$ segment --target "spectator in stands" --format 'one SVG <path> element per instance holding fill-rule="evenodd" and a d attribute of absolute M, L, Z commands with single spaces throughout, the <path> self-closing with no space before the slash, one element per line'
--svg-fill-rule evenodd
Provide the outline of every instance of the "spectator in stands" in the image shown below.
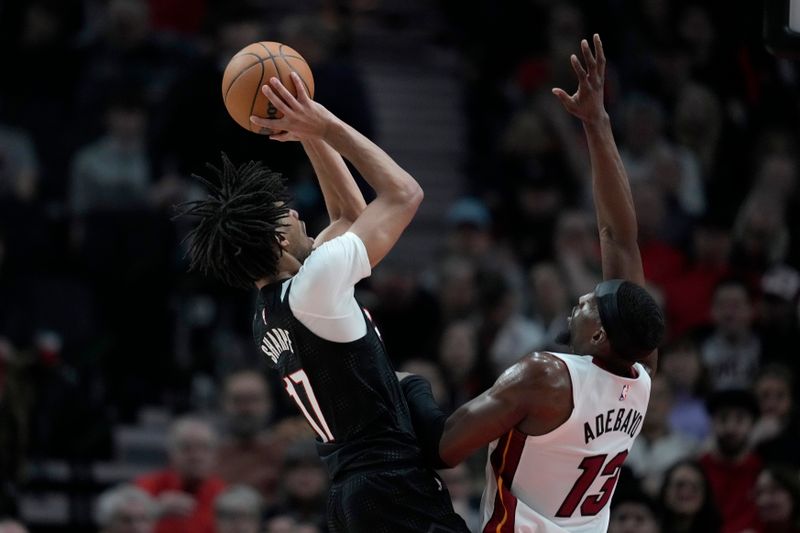
<path fill-rule="evenodd" d="M 262 499 L 257 491 L 245 485 L 236 485 L 228 488 L 218 495 L 214 503 L 214 507 L 216 527 L 216 533 L 259 533 L 261 529 L 261 515 L 263 506 Z"/>
<path fill-rule="evenodd" d="M 265 533 L 322 533 L 322 528 L 317 524 L 306 522 L 299 522 L 290 516 L 286 515 L 279 515 L 267 521 Z"/>
<path fill-rule="evenodd" d="M 306 522 L 314 524 L 325 524 L 327 493 L 329 482 L 328 474 L 318 456 L 314 439 L 308 439 L 294 443 L 287 451 L 282 467 L 281 475 L 283 491 L 281 501 L 270 511 L 269 515 L 287 515 L 297 522 Z"/>
<path fill-rule="evenodd" d="M 485 273 L 480 277 L 479 284 L 481 293 L 480 298 L 481 324 L 479 328 L 479 338 L 483 349 L 488 355 L 496 377 L 525 353 L 542 347 L 544 343 L 544 330 L 521 313 L 519 296 L 501 275 L 494 273 Z"/>
<path fill-rule="evenodd" d="M 653 379 L 647 413 L 640 434 L 633 444 L 625 463 L 641 481 L 643 490 L 650 496 L 655 496 L 661 487 L 664 473 L 677 461 L 690 457 L 696 448 L 694 442 L 682 434 L 671 430 L 669 418 L 673 402 L 673 396 L 668 379 L 658 374 Z"/>
<path fill-rule="evenodd" d="M 28 533 L 28 529 L 24 525 L 18 521 L 11 519 L 0 518 L 0 533 Z"/>
<path fill-rule="evenodd" d="M 763 533 L 800 533 L 800 483 L 797 472 L 793 469 L 781 466 L 767 466 L 759 476 L 755 488 L 755 498 L 761 527 L 759 531 Z"/>
<path fill-rule="evenodd" d="M 632 193 L 637 215 L 640 252 L 646 278 L 649 282 L 663 286 L 678 276 L 685 267 L 686 259 L 675 243 L 680 242 L 686 229 L 685 222 L 669 216 L 668 200 L 658 184 L 650 181 L 632 185 Z"/>
<path fill-rule="evenodd" d="M 714 497 L 723 519 L 723 533 L 734 533 L 757 527 L 757 513 L 753 492 L 757 478 L 763 466 L 762 458 L 750 449 L 750 436 L 759 413 L 756 399 L 749 391 L 742 389 L 729 389 L 714 393 L 709 399 L 708 407 L 712 416 L 714 437 L 713 448 L 700 458 L 700 463 L 709 479 Z"/>
<path fill-rule="evenodd" d="M 434 362 L 423 359 L 410 359 L 400 367 L 400 371 L 422 376 L 431 384 L 432 394 L 438 405 L 448 406 L 450 394 L 446 386 L 442 371 L 438 365 Z"/>
<path fill-rule="evenodd" d="M 265 533 L 293 533 L 296 529 L 297 523 L 291 516 L 285 515 L 278 515 L 267 520 L 266 525 Z"/>
<path fill-rule="evenodd" d="M 214 527 L 213 503 L 218 494 L 225 488 L 225 482 L 214 474 L 217 440 L 217 436 L 211 425 L 199 418 L 184 417 L 175 421 L 170 428 L 168 440 L 170 466 L 166 469 L 143 476 L 136 480 L 136 484 L 156 498 L 159 509 L 159 518 L 155 533 L 213 533 Z"/>
<path fill-rule="evenodd" d="M 370 279 L 370 297 L 375 299 L 374 303 L 362 300 L 378 327 L 388 353 L 392 353 L 392 359 L 396 366 L 412 358 L 428 357 L 436 348 L 441 329 L 439 304 L 433 294 L 418 284 L 416 269 L 387 266 L 387 268 L 378 270 Z M 409 335 L 408 331 L 414 331 L 414 335 Z"/>
<path fill-rule="evenodd" d="M 754 311 L 752 299 L 745 283 L 737 280 L 726 280 L 719 284 L 714 293 L 712 313 L 715 328 L 703 344 L 701 350 L 704 364 L 708 370 L 712 388 L 716 390 L 736 388 L 750 388 L 761 361 L 761 341 L 753 329 Z"/>
<path fill-rule="evenodd" d="M 475 328 L 472 322 L 464 320 L 451 322 L 443 331 L 439 349 L 439 360 L 451 397 L 448 403 L 453 406 L 458 406 L 473 398 L 482 392 L 481 384 L 486 378 L 479 375 L 477 335 Z"/>
<path fill-rule="evenodd" d="M 764 361 L 782 362 L 787 365 L 793 365 L 794 361 L 789 348 L 800 334 L 795 306 L 800 295 L 800 271 L 787 265 L 783 264 L 769 269 L 760 280 L 762 295 L 759 312 L 759 330 L 762 337 Z"/>
<path fill-rule="evenodd" d="M 34 145 L 29 135 L 23 131 L 0 124 L 0 205 L 5 205 L 10 199 L 22 203 L 30 202 L 35 195 L 38 180 L 39 166 Z"/>
<path fill-rule="evenodd" d="M 618 493 L 613 500 L 611 507 L 611 514 L 607 533 L 660 533 L 662 530 L 659 523 L 659 511 L 656 503 L 644 493 L 629 491 L 625 493 Z"/>
<path fill-rule="evenodd" d="M 731 237 L 727 224 L 719 214 L 705 216 L 696 222 L 691 236 L 692 256 L 689 266 L 674 279 L 662 282 L 666 298 L 667 317 L 671 335 L 677 338 L 689 333 L 695 328 L 707 325 L 711 320 L 711 309 L 716 287 L 730 272 L 729 258 L 731 247 Z"/>
<path fill-rule="evenodd" d="M 676 147 L 664 137 L 664 111 L 656 100 L 644 94 L 637 94 L 628 98 L 623 114 L 623 145 L 620 152 L 632 184 L 643 182 L 651 182 L 660 186 L 663 194 L 685 214 L 698 215 L 702 213 L 705 207 L 705 199 L 701 180 L 700 167 L 695 155 L 687 149 Z"/>
<path fill-rule="evenodd" d="M 224 436 L 217 452 L 218 473 L 227 483 L 245 484 L 258 490 L 267 505 L 274 503 L 279 485 L 279 470 L 285 445 L 267 426 L 272 416 L 273 407 L 270 388 L 265 378 L 259 371 L 246 370 L 230 374 L 224 381 L 222 399 Z"/>
<path fill-rule="evenodd" d="M 665 474 L 660 493 L 660 501 L 664 511 L 662 524 L 664 532 L 675 533 L 719 533 L 722 525 L 721 518 L 716 505 L 709 480 L 702 468 L 697 462 L 690 460 L 684 460 L 673 465 Z"/>
<path fill-rule="evenodd" d="M 706 408 L 705 401 L 708 385 L 705 370 L 702 363 L 699 349 L 696 343 L 688 337 L 684 337 L 669 344 L 660 350 L 659 365 L 659 373 L 667 379 L 673 392 L 673 399 L 671 411 L 669 417 L 669 424 L 673 430 L 692 439 L 697 443 L 703 442 L 710 434 L 711 421 Z"/>
<path fill-rule="evenodd" d="M 513 252 L 506 246 L 494 238 L 492 233 L 493 221 L 488 206 L 478 198 L 464 197 L 452 204 L 447 212 L 446 219 L 447 224 L 446 245 L 446 257 L 454 256 L 466 259 L 479 271 L 499 275 L 516 292 L 522 293 L 525 284 L 524 275 Z"/>
<path fill-rule="evenodd" d="M 112 488 L 101 494 L 97 501 L 96 520 L 101 529 L 101 533 L 150 533 L 154 532 L 157 509 L 156 503 L 147 492 L 131 484 L 123 484 Z"/>
<path fill-rule="evenodd" d="M 755 188 L 750 193 L 740 208 L 734 228 L 734 244 L 732 254 L 732 263 L 746 276 L 760 276 L 771 266 L 781 263 L 786 258 L 789 248 L 790 236 L 786 221 L 785 207 L 774 191 Z"/>
<path fill-rule="evenodd" d="M 437 265 L 437 270 L 434 275 L 437 279 L 432 283 L 435 287 L 440 304 L 443 321 L 448 323 L 454 320 L 468 319 L 474 314 L 477 297 L 476 267 L 471 260 L 459 257 L 448 257 Z"/>
<path fill-rule="evenodd" d="M 530 298 L 533 318 L 545 332 L 544 343 L 554 349 L 561 347 L 563 352 L 564 346 L 559 344 L 557 340 L 567 332 L 567 320 L 573 304 L 570 300 L 564 280 L 556 265 L 550 262 L 542 262 L 533 266 L 529 274 Z"/>
<path fill-rule="evenodd" d="M 106 133 L 98 140 L 81 149 L 74 158 L 70 178 L 70 206 L 74 214 L 83 215 L 88 213 L 140 209 L 147 206 L 151 179 L 150 172 L 150 162 L 145 143 L 147 112 L 143 98 L 134 91 L 115 94 L 106 108 Z"/>
<path fill-rule="evenodd" d="M 764 368 L 755 382 L 753 390 L 759 405 L 760 416 L 752 433 L 752 445 L 756 446 L 762 442 L 775 438 L 788 427 L 792 419 L 793 412 L 793 374 L 791 369 L 782 365 L 773 364 Z"/>
<path fill-rule="evenodd" d="M 599 250 L 594 223 L 590 215 L 582 211 L 572 211 L 562 212 L 557 221 L 554 237 L 554 246 L 557 263 L 565 278 L 570 301 L 576 301 L 582 295 L 594 290 L 596 285 L 602 278 Z"/>
<path fill-rule="evenodd" d="M 694 83 L 687 83 L 679 92 L 674 111 L 674 136 L 679 143 L 693 152 L 698 160 L 702 174 L 706 179 L 713 174 L 719 153 L 719 148 L 723 124 L 722 105 L 717 96 L 705 86 Z"/>
<path fill-rule="evenodd" d="M 800 439 L 800 418 L 798 418 L 794 404 L 794 395 L 792 386 L 793 380 L 793 374 L 789 368 L 778 366 L 768 366 L 764 371 L 761 377 L 756 383 L 755 391 L 761 407 L 767 413 L 766 418 L 761 424 L 773 431 L 777 427 L 779 432 L 771 438 L 764 439 L 758 446 L 758 454 L 772 462 L 790 465 L 796 469 L 800 469 L 800 456 L 797 452 L 797 444 Z"/>

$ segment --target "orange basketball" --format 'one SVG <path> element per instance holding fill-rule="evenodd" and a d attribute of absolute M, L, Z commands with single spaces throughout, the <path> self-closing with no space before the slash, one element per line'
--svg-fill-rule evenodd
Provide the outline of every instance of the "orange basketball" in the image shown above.
<path fill-rule="evenodd" d="M 240 126 L 256 133 L 267 134 L 272 132 L 250 123 L 250 116 L 254 115 L 266 118 L 281 118 L 282 115 L 262 92 L 261 87 L 269 82 L 270 77 L 277 77 L 291 93 L 297 96 L 290 74 L 293 70 L 300 76 L 310 96 L 314 96 L 314 81 L 310 68 L 305 60 L 297 51 L 286 45 L 276 42 L 265 41 L 251 44 L 239 51 L 229 62 L 225 69 L 222 82 L 222 96 L 227 111 Z"/>

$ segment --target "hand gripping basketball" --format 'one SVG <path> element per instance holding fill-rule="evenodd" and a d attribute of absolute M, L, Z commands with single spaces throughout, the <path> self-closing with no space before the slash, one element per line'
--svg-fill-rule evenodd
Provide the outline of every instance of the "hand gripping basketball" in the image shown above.
<path fill-rule="evenodd" d="M 298 96 L 296 97 L 284 86 L 278 78 L 273 77 L 262 88 L 264 94 L 283 115 L 282 118 L 267 119 L 256 116 L 250 116 L 251 122 L 257 126 L 276 132 L 269 135 L 270 139 L 283 142 L 287 141 L 320 138 L 324 135 L 329 125 L 335 120 L 335 116 L 322 105 L 312 100 L 298 75 L 292 72 L 290 77 Z"/>

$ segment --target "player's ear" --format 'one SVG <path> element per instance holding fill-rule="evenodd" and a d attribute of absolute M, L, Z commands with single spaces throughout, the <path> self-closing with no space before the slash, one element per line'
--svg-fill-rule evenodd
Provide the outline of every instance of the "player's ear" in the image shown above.
<path fill-rule="evenodd" d="M 607 339 L 607 334 L 602 326 L 594 332 L 592 336 L 591 341 L 593 345 L 598 346 L 602 345 Z"/>

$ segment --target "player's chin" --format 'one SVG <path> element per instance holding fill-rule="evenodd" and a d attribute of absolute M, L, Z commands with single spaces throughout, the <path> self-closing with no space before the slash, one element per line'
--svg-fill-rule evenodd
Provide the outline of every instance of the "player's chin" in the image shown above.
<path fill-rule="evenodd" d="M 557 335 L 555 339 L 554 339 L 556 343 L 562 345 L 571 346 L 572 336 L 570 330 L 565 330 Z"/>

